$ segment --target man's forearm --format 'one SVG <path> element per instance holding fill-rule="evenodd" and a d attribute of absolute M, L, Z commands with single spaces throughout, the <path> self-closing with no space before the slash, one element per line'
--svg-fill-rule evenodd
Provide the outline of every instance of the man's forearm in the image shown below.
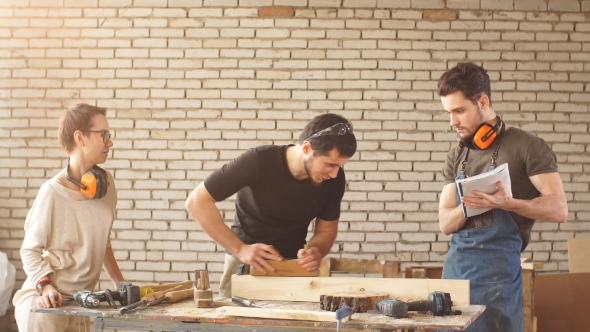
<path fill-rule="evenodd" d="M 323 232 L 322 233 L 314 234 L 308 243 L 310 247 L 315 247 L 322 253 L 322 257 L 326 256 L 329 253 L 334 242 L 337 234 L 333 233 Z"/>
<path fill-rule="evenodd" d="M 507 200 L 504 209 L 518 214 L 531 219 L 552 222 L 566 222 L 568 217 L 568 212 L 567 203 L 564 197 L 560 197 L 557 195 L 546 195 L 548 196 L 543 196 L 530 200 L 523 200 L 511 198 Z"/>
<path fill-rule="evenodd" d="M 440 229 L 443 234 L 448 235 L 458 231 L 458 230 L 462 229 L 467 219 L 464 217 L 462 205 L 461 204 L 453 208 L 439 208 L 439 225 Z"/>
<path fill-rule="evenodd" d="M 191 215 L 203 230 L 207 234 L 215 241 L 235 256 L 244 244 L 231 230 L 223 221 L 221 214 L 215 205 L 215 201 L 207 197 L 204 192 L 199 192 L 200 187 L 197 187 L 187 200 L 185 206 Z"/>

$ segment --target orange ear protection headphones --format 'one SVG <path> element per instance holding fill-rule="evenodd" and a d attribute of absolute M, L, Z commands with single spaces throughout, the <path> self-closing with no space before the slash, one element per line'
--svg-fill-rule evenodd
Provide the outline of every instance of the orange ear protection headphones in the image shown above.
<path fill-rule="evenodd" d="M 66 179 L 74 184 L 80 188 L 80 192 L 86 197 L 93 199 L 99 199 L 103 197 L 107 194 L 109 184 L 108 179 L 107 172 L 103 169 L 96 165 L 89 171 L 82 176 L 81 181 L 77 181 L 77 180 L 69 176 L 68 172 L 69 164 L 69 159 L 66 163 L 65 174 Z"/>
<path fill-rule="evenodd" d="M 484 150 L 488 148 L 492 145 L 499 133 L 499 129 L 504 130 L 503 122 L 499 116 L 497 116 L 496 119 L 497 120 L 495 125 L 491 125 L 487 123 L 482 123 L 471 137 L 465 140 L 459 137 L 459 144 L 464 147 L 471 149 Z"/>

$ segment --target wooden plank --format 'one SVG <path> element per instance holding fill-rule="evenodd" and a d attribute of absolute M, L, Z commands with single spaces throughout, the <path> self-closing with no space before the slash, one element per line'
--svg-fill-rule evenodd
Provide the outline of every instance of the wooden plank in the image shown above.
<path fill-rule="evenodd" d="M 275 309 L 244 307 L 228 306 L 226 307 L 221 307 L 216 309 L 216 313 L 222 315 L 246 317 L 267 318 L 278 319 L 301 320 L 333 322 L 337 320 L 334 312 L 325 312 L 305 310 Z M 343 322 L 348 321 L 349 317 L 344 318 L 346 319 L 342 319 Z"/>
<path fill-rule="evenodd" d="M 390 294 L 391 298 L 427 299 L 428 294 L 435 291 L 450 292 L 454 305 L 469 305 L 469 280 L 412 279 L 392 278 L 351 278 L 329 277 L 264 277 L 263 281 L 260 277 L 244 275 L 245 276 L 232 275 L 232 296 L 240 296 L 255 300 L 300 301 L 319 302 L 320 295 L 335 292 L 384 292 Z"/>
<path fill-rule="evenodd" d="M 568 248 L 569 270 L 570 273 L 585 273 L 590 272 L 590 238 L 572 238 L 568 240 Z"/>
<path fill-rule="evenodd" d="M 307 271 L 306 269 L 302 268 L 298 261 L 299 260 L 295 260 L 275 261 L 267 260 L 267 264 L 268 263 L 277 270 L 273 272 L 268 272 L 265 274 L 251 265 L 250 274 L 254 276 L 279 276 L 290 277 L 319 276 L 319 270 L 311 271 Z"/>
<path fill-rule="evenodd" d="M 533 294 L 534 278 L 535 274 L 534 270 L 528 269 L 523 268 L 522 273 L 523 302 L 523 315 L 524 327 L 523 332 L 534 332 L 533 328 L 534 322 L 534 299 Z"/>
<path fill-rule="evenodd" d="M 535 314 L 537 318 L 537 327 L 539 332 L 572 332 L 587 331 L 590 324 L 590 287 L 588 287 L 590 280 L 590 273 L 562 273 L 558 274 L 540 274 L 536 275 L 534 283 L 534 296 Z"/>

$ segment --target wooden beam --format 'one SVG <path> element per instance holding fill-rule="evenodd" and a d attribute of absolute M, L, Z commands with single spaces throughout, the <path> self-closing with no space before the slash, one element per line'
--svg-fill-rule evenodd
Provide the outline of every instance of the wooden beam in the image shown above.
<path fill-rule="evenodd" d="M 319 321 L 332 322 L 336 321 L 336 312 L 326 312 L 306 310 L 278 309 L 256 308 L 232 306 L 228 306 L 224 307 L 216 308 L 216 313 L 220 315 L 265 318 L 278 319 L 301 320 Z M 344 317 L 341 322 L 349 321 L 349 317 Z"/>
<path fill-rule="evenodd" d="M 254 300 L 295 301 L 319 302 L 320 295 L 335 292 L 384 292 L 389 294 L 391 298 L 401 298 L 417 300 L 422 299 L 427 299 L 428 294 L 435 291 L 450 292 L 454 305 L 469 305 L 469 280 L 406 279 L 398 278 L 352 278 L 330 277 L 258 277 L 245 275 L 241 276 L 232 275 L 232 296 L 240 296 Z"/>

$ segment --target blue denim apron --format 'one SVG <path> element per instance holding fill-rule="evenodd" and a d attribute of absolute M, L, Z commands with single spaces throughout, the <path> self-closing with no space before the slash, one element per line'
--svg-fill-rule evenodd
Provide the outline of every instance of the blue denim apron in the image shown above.
<path fill-rule="evenodd" d="M 522 280 L 521 275 L 520 254 L 522 242 L 517 225 L 507 211 L 498 209 L 493 209 L 481 215 L 470 217 L 465 225 L 470 224 L 473 228 L 465 228 L 454 233 L 450 242 L 450 249 L 444 262 L 442 279 L 470 279 L 470 303 L 476 305 L 486 305 L 485 312 L 464 331 L 473 332 L 523 332 Z M 457 194 L 457 203 L 461 205 L 459 193 Z M 458 179 L 465 175 L 462 172 Z"/>

